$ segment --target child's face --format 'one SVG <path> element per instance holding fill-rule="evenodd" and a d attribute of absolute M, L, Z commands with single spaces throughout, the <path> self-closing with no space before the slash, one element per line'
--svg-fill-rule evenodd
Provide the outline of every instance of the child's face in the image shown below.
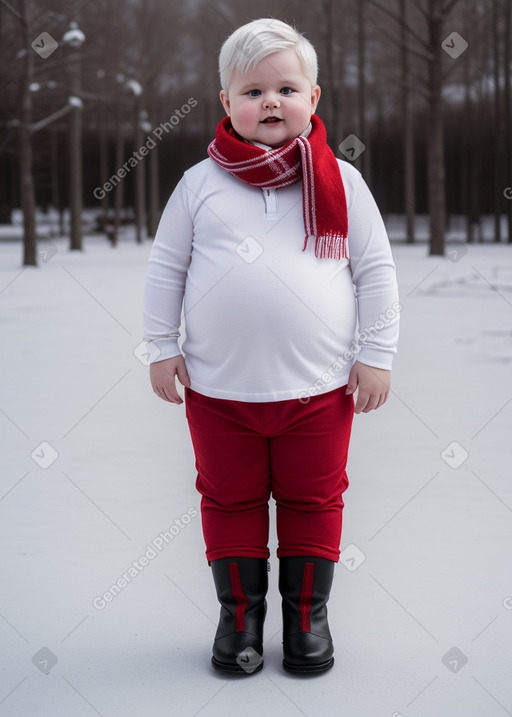
<path fill-rule="evenodd" d="M 320 96 L 320 89 L 318 85 L 313 86 L 305 74 L 300 61 L 294 49 L 288 49 L 271 54 L 258 63 L 252 70 L 243 74 L 235 67 L 228 90 L 221 90 L 220 97 L 226 113 L 230 116 L 232 125 L 236 132 L 247 140 L 259 142 L 274 147 L 281 146 L 299 135 L 306 129 L 315 110 Z"/>

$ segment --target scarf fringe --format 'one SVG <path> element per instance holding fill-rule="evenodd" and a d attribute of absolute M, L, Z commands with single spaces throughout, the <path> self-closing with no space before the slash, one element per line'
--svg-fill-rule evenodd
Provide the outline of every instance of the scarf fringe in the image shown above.
<path fill-rule="evenodd" d="M 334 232 L 329 232 L 321 236 L 311 237 L 315 239 L 315 256 L 319 258 L 345 259 L 349 259 L 348 246 L 348 237 Z M 305 251 L 308 243 L 309 236 L 306 236 L 304 242 L 303 251 Z"/>

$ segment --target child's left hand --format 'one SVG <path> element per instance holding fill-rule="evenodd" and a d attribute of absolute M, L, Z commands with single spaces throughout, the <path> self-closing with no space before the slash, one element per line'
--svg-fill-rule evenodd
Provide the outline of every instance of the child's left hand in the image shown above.
<path fill-rule="evenodd" d="M 357 401 L 354 410 L 356 414 L 362 412 L 366 413 L 383 405 L 388 398 L 390 386 L 390 377 L 391 371 L 372 367 L 356 361 L 352 367 L 349 377 L 346 395 L 353 394 L 358 387 Z"/>

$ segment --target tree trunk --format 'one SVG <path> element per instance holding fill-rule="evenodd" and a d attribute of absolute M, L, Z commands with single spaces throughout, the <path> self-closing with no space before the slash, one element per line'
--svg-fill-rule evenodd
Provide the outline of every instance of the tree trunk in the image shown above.
<path fill-rule="evenodd" d="M 50 144 L 51 148 L 50 152 L 51 160 L 51 166 L 50 170 L 51 174 L 51 204 L 55 213 L 58 213 L 60 204 L 59 168 L 58 133 L 57 127 L 53 126 L 50 131 Z M 55 230 L 57 237 L 59 234 L 59 228 L 57 226 Z"/>
<path fill-rule="evenodd" d="M 117 246 L 118 240 L 119 227 L 121 222 L 121 213 L 123 205 L 123 183 L 121 180 L 115 188 L 114 207 L 114 226 L 112 234 L 112 245 L 113 247 Z M 118 119 L 117 126 L 116 149 L 115 156 L 115 164 L 116 168 L 121 167 L 123 163 L 124 140 L 123 135 L 123 124 L 121 119 Z"/>
<path fill-rule="evenodd" d="M 101 105 L 99 115 L 99 173 L 100 185 L 103 186 L 108 179 L 108 158 L 107 135 L 106 115 L 105 108 Z M 100 202 L 102 224 L 104 231 L 107 231 L 109 203 L 109 196 L 106 191 Z"/>
<path fill-rule="evenodd" d="M 501 214 L 504 184 L 502 178 L 502 163 L 501 159 L 503 154 L 502 131 L 502 111 L 500 75 L 500 44 L 499 21 L 499 9 L 500 3 L 496 1 L 492 13 L 492 28 L 493 38 L 492 42 L 493 50 L 493 65 L 494 87 L 493 91 L 494 101 L 494 153 L 495 161 L 493 162 L 494 172 L 494 241 L 498 243 L 501 242 Z"/>
<path fill-rule="evenodd" d="M 399 10 L 402 21 L 400 50 L 401 54 L 402 110 L 403 131 L 404 171 L 404 211 L 406 223 L 406 243 L 415 243 L 415 213 L 416 209 L 415 196 L 415 178 L 414 137 L 413 120 L 410 102 L 409 73 L 409 60 L 407 46 L 407 31 L 406 0 L 399 0 Z"/>
<path fill-rule="evenodd" d="M 26 2 L 23 0 L 20 5 L 23 30 L 23 38 L 26 54 L 23 59 L 24 65 L 24 71 L 21 106 L 21 123 L 19 129 L 20 170 L 20 187 L 24 233 L 24 247 L 23 266 L 37 266 L 36 255 L 36 246 L 35 193 L 33 175 L 33 159 L 31 130 L 32 116 L 32 97 L 29 88 L 33 78 L 33 51 L 30 45 L 31 41 Z"/>
<path fill-rule="evenodd" d="M 472 106 L 471 93 L 471 67 L 469 59 L 464 64 L 463 68 L 464 94 L 464 110 L 461 135 L 461 141 L 459 148 L 461 155 L 461 186 L 462 210 L 464 215 L 466 227 L 466 241 L 471 244 L 474 240 L 471 212 L 470 190 L 471 182 L 471 166 L 473 162 L 473 153 L 468 150 L 471 145 Z M 468 12 L 464 18 L 464 37 L 468 37 L 469 21 Z"/>
<path fill-rule="evenodd" d="M 11 224 L 11 210 L 9 193 L 8 188 L 9 180 L 9 165 L 7 159 L 6 153 L 0 146 L 0 224 Z"/>
<path fill-rule="evenodd" d="M 148 213 L 148 238 L 152 238 L 155 236 L 159 220 L 159 158 L 158 147 L 150 151 L 149 164 L 149 190 Z M 154 99 L 150 116 L 152 127 L 156 125 L 155 118 L 158 116 L 154 108 Z"/>
<path fill-rule="evenodd" d="M 69 189 L 70 195 L 70 250 L 82 250 L 82 221 L 83 205 L 82 172 L 82 108 L 74 107 L 70 113 L 70 185 Z M 72 95 L 78 98 L 80 94 L 80 60 L 79 49 L 71 51 L 74 58 L 70 59 L 71 91 Z"/>
<path fill-rule="evenodd" d="M 370 146 L 369 137 L 367 133 L 366 112 L 366 47 L 365 24 L 365 12 L 366 0 L 359 0 L 357 4 L 358 44 L 358 103 L 359 125 L 359 140 L 365 144 L 365 149 L 356 162 L 356 165 L 364 176 L 367 183 L 371 185 Z"/>
<path fill-rule="evenodd" d="M 442 61 L 443 21 L 441 0 L 429 0 L 429 42 L 431 57 L 429 64 L 429 87 L 430 91 L 429 106 L 428 153 L 428 184 L 430 227 L 430 255 L 444 255 L 445 243 L 446 210 L 445 181 L 444 133 L 443 122 L 442 78 Z"/>
<path fill-rule="evenodd" d="M 135 168 L 135 211 L 136 243 L 142 243 L 145 235 L 145 227 L 146 223 L 145 214 L 145 168 L 144 159 L 140 160 Z M 141 127 L 141 95 L 135 97 L 135 151 L 138 153 L 143 143 L 143 133 Z"/>
<path fill-rule="evenodd" d="M 152 238 L 155 236 L 159 220 L 159 161 L 157 152 L 153 151 L 150 156 L 149 163 L 149 181 L 148 224 L 148 238 Z"/>
<path fill-rule="evenodd" d="M 472 167 L 474 163 L 474 153 L 468 150 L 472 142 L 472 133 L 473 115 L 471 95 L 471 88 L 470 65 L 468 60 L 464 65 L 464 103 L 465 109 L 464 113 L 461 137 L 462 139 L 460 147 L 461 153 L 461 183 L 462 209 L 464 214 L 466 226 L 466 241 L 470 243 L 474 242 L 474 237 L 472 217 L 471 192 L 471 187 Z M 467 30 L 467 21 L 464 28 Z"/>
<path fill-rule="evenodd" d="M 505 159 L 505 169 L 507 181 L 507 185 L 512 193 L 512 70 L 511 66 L 512 62 L 511 52 L 512 34 L 512 3 L 508 0 L 505 4 L 504 43 L 504 55 L 503 59 L 504 73 L 504 116 L 505 136 L 504 141 L 506 158 Z M 509 196 L 507 202 L 507 210 L 508 242 L 512 244 L 512 197 Z"/>
<path fill-rule="evenodd" d="M 323 0 L 320 9 L 322 15 L 321 19 L 322 23 L 322 34 L 324 39 L 325 67 L 324 81 L 322 87 L 325 91 L 327 101 L 320 111 L 322 113 L 326 112 L 326 123 L 328 131 L 328 137 L 336 146 L 339 142 L 336 132 L 336 120 L 338 109 L 338 97 L 335 89 L 334 66 L 334 44 L 335 42 L 333 34 L 333 0 Z"/>

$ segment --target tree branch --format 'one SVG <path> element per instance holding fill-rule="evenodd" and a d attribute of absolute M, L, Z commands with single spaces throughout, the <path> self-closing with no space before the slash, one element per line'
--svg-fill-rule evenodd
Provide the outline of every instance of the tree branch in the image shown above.
<path fill-rule="evenodd" d="M 417 81 L 415 85 L 407 89 L 407 93 L 417 92 L 425 98 L 423 99 L 429 100 L 428 88 L 428 84 L 423 77 L 418 75 L 415 73 L 411 72 L 412 79 L 416 79 Z"/>
<path fill-rule="evenodd" d="M 5 0 L 0 0 L 0 2 L 8 8 L 23 24 L 24 20 L 24 19 L 22 15 Z"/>
<path fill-rule="evenodd" d="M 42 120 L 31 125 L 29 129 L 33 133 L 34 133 L 44 128 L 56 120 L 65 115 L 75 108 L 70 104 L 69 104 L 58 110 Z"/>
<path fill-rule="evenodd" d="M 415 55 L 428 62 L 432 59 L 432 54 L 428 52 L 423 52 L 407 45 L 406 44 L 406 48 L 408 52 Z M 400 44 L 400 40 L 381 28 L 382 27 L 378 27 L 379 34 L 385 37 L 395 44 Z"/>
<path fill-rule="evenodd" d="M 456 4 L 458 4 L 459 0 L 450 0 L 443 8 L 442 6 L 442 11 L 443 15 L 447 16 L 451 11 Z"/>
<path fill-rule="evenodd" d="M 390 17 L 408 32 L 424 47 L 424 49 L 428 51 L 429 47 L 423 38 L 417 33 L 401 18 L 386 8 L 382 6 L 375 0 L 366 0 L 371 4 L 386 14 Z"/>
<path fill-rule="evenodd" d="M 416 94 L 427 102 L 429 101 L 428 93 L 424 92 L 419 86 L 422 82 L 420 79 L 417 84 L 412 87 L 409 87 L 405 92 L 401 91 L 398 98 L 393 103 L 390 107 L 386 108 L 382 118 L 385 118 L 389 115 L 395 112 L 396 108 L 402 104 L 405 96 Z"/>
<path fill-rule="evenodd" d="M 414 6 L 421 12 L 424 17 L 428 20 L 429 18 L 428 12 L 420 5 L 419 0 L 410 0 L 413 6 Z"/>
<path fill-rule="evenodd" d="M 460 66 L 458 65 L 453 64 L 448 68 L 446 72 L 442 73 L 442 82 L 444 86 L 445 81 L 458 70 L 460 70 Z M 492 82 L 491 78 L 487 78 L 491 81 Z"/>

